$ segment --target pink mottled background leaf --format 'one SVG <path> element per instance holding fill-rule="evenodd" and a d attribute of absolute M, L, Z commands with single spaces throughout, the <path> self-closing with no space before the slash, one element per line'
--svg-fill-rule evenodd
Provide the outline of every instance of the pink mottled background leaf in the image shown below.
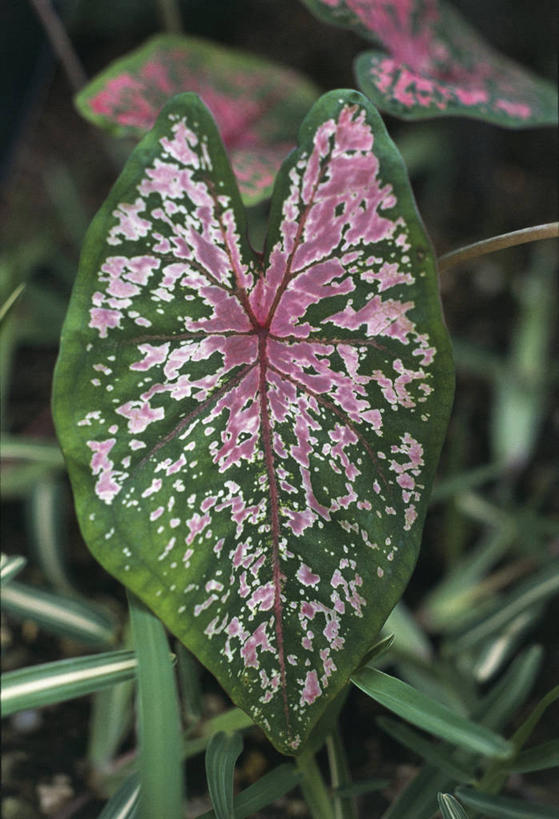
<path fill-rule="evenodd" d="M 360 88 L 380 108 L 394 115 L 407 119 L 451 115 L 479 118 L 507 127 L 524 127 L 557 123 L 557 91 L 553 86 L 495 51 L 454 11 L 440 0 L 302 0 L 320 19 L 352 29 L 381 47 L 383 51 L 368 51 L 359 55 L 355 63 L 356 75 Z"/>
<path fill-rule="evenodd" d="M 66 456 L 84 539 L 102 564 L 144 600 L 217 677 L 236 703 L 250 714 L 283 753 L 299 753 L 316 721 L 367 653 L 386 617 L 403 592 L 416 560 L 427 501 L 450 409 L 454 377 L 447 333 L 442 322 L 432 250 L 418 216 L 402 162 L 375 108 L 357 91 L 335 91 L 320 98 L 301 125 L 298 148 L 284 161 L 275 186 L 265 252 L 257 255 L 247 242 L 244 210 L 211 114 L 194 94 L 179 95 L 164 107 L 153 130 L 141 141 L 88 233 L 66 322 L 55 376 L 54 411 L 58 434 Z"/>
<path fill-rule="evenodd" d="M 245 204 L 255 204 L 270 195 L 276 173 L 283 159 L 293 147 L 300 122 L 318 95 L 318 91 L 310 82 L 297 72 L 254 56 L 199 39 L 165 34 L 154 37 L 140 48 L 114 62 L 86 86 L 76 97 L 77 109 L 89 120 L 119 136 L 140 137 L 153 126 L 160 110 L 170 97 L 186 91 L 196 92 L 211 110 L 231 158 Z"/>

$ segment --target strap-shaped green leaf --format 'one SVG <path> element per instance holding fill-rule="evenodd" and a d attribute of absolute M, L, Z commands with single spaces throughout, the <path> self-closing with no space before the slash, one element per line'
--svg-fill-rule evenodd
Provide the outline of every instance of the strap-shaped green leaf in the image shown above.
<path fill-rule="evenodd" d="M 552 84 L 534 75 L 496 52 L 452 9 L 441 0 L 308 0 L 302 0 L 314 13 L 325 21 L 350 28 L 381 47 L 382 51 L 368 51 L 357 56 L 355 70 L 360 89 L 383 110 L 406 120 L 449 115 L 474 117 L 508 127 L 522 127 L 557 123 L 557 93 Z"/>
<path fill-rule="evenodd" d="M 137 702 L 139 746 L 139 769 L 140 789 L 139 812 L 141 819 L 149 819 L 159 815 L 168 819 L 181 819 L 183 814 L 182 803 L 184 786 L 179 708 L 173 669 L 167 639 L 163 625 L 135 595 L 129 594 L 128 598 L 133 640 L 138 664 L 137 671 L 138 693 Z"/>
<path fill-rule="evenodd" d="M 559 699 L 559 685 L 551 689 L 537 704 L 529 715 L 517 729 L 512 738 L 513 742 L 518 749 L 522 748 L 531 735 L 539 721 L 540 721 L 548 707 L 554 703 Z"/>
<path fill-rule="evenodd" d="M 21 436 L 2 436 L 0 444 L 3 458 L 8 459 L 28 461 L 34 463 L 43 464 L 47 467 L 55 469 L 63 469 L 64 465 L 62 455 L 59 448 L 55 442 L 45 441 L 38 440 Z"/>
<path fill-rule="evenodd" d="M 557 815 L 556 806 L 544 805 L 519 799 L 502 796 L 496 796 L 484 793 L 468 788 L 458 788 L 457 793 L 458 798 L 467 806 L 482 812 L 484 816 L 499 819 L 556 819 Z"/>
<path fill-rule="evenodd" d="M 252 816 L 257 812 L 268 806 L 294 788 L 301 778 L 294 765 L 289 763 L 283 763 L 262 777 L 256 782 L 235 796 L 233 804 L 234 810 L 234 819 L 245 819 Z M 216 814 L 213 810 L 201 815 L 198 819 L 216 819 Z"/>
<path fill-rule="evenodd" d="M 456 654 L 467 650 L 503 629 L 516 617 L 537 604 L 547 601 L 559 592 L 559 559 L 548 562 L 543 568 L 535 572 L 501 599 L 495 602 L 491 608 L 484 612 L 484 617 L 477 622 L 468 626 L 463 632 L 453 636 L 452 642 L 449 641 L 448 653 Z"/>
<path fill-rule="evenodd" d="M 0 557 L 0 579 L 1 585 L 7 584 L 25 567 L 27 560 L 24 556 L 16 555 L 9 555 L 2 553 Z"/>
<path fill-rule="evenodd" d="M 535 771 L 543 770 L 555 767 L 559 767 L 559 739 L 554 739 L 522 751 L 507 768 L 510 773 L 525 773 Z"/>
<path fill-rule="evenodd" d="M 243 749 L 243 743 L 242 736 L 238 733 L 228 734 L 220 732 L 211 737 L 205 756 L 205 765 L 208 788 L 214 809 L 216 819 L 235 819 L 234 802 L 234 771 L 236 762 Z"/>
<path fill-rule="evenodd" d="M 106 803 L 98 819 L 136 819 L 138 815 L 140 788 L 137 775 L 135 774 L 128 778 Z"/>
<path fill-rule="evenodd" d="M 443 819 L 468 819 L 466 812 L 460 804 L 451 794 L 445 793 L 439 793 L 437 796 L 439 806 Z"/>
<path fill-rule="evenodd" d="M 559 686 L 554 686 L 537 704 L 529 715 L 514 733 L 510 740 L 515 752 L 511 759 L 502 761 L 495 760 L 486 770 L 478 785 L 480 791 L 492 793 L 497 793 L 501 790 L 508 778 L 509 773 L 518 757 L 521 750 L 548 707 L 559 698 Z"/>
<path fill-rule="evenodd" d="M 68 539 L 67 524 L 69 495 L 66 477 L 51 475 L 36 482 L 29 493 L 26 505 L 26 515 L 28 522 L 29 539 L 34 561 L 41 570 L 48 584 L 60 592 L 76 596 L 76 591 L 68 567 Z"/>
<path fill-rule="evenodd" d="M 318 96 L 318 90 L 305 78 L 295 71 L 249 54 L 196 38 L 164 34 L 152 38 L 140 48 L 115 61 L 79 92 L 76 98 L 77 108 L 87 119 L 119 136 L 141 136 L 153 126 L 160 110 L 170 97 L 188 91 L 197 93 L 213 113 L 229 153 L 245 204 L 253 205 L 270 195 L 276 173 L 283 159 L 293 146 L 299 125 L 309 107 Z"/>
<path fill-rule="evenodd" d="M 205 751 L 213 735 L 219 732 L 231 733 L 238 731 L 242 731 L 254 725 L 251 719 L 241 709 L 233 708 L 199 724 L 197 729 L 202 735 L 185 741 L 183 751 L 185 759 L 191 758 Z"/>
<path fill-rule="evenodd" d="M 383 635 L 392 634 L 394 643 L 393 648 L 396 653 L 411 656 L 421 661 L 429 663 L 432 658 L 433 651 L 427 635 L 403 601 L 399 601 L 389 616 L 383 628 Z"/>
<path fill-rule="evenodd" d="M 352 676 L 353 683 L 374 699 L 404 719 L 421 728 L 466 749 L 492 757 L 505 758 L 513 753 L 513 747 L 508 742 L 482 725 L 477 724 L 436 701 L 398 679 L 372 668 L 363 668 Z"/>
<path fill-rule="evenodd" d="M 117 752 L 120 745 L 133 723 L 133 695 L 135 688 L 134 681 L 130 680 L 97 692 L 93 698 L 88 730 L 87 762 L 90 769 L 102 774 L 109 770 L 111 762 Z"/>
<path fill-rule="evenodd" d="M 101 648 L 108 648 L 115 644 L 116 632 L 116 622 L 106 611 L 88 602 L 65 595 L 57 594 L 15 581 L 13 581 L 2 592 L 1 607 L 16 617 L 30 619 L 49 632 L 76 640 L 80 642 Z"/>
<path fill-rule="evenodd" d="M 481 701 L 476 708 L 475 719 L 495 730 L 501 730 L 515 713 L 527 700 L 542 665 L 543 657 L 542 647 L 538 645 L 532 645 L 516 657 L 503 675 L 493 686 Z"/>
<path fill-rule="evenodd" d="M 397 741 L 401 743 L 422 757 L 430 764 L 446 774 L 452 779 L 462 783 L 470 783 L 474 781 L 475 777 L 471 771 L 466 766 L 458 764 L 448 755 L 448 745 L 437 745 L 427 740 L 404 724 L 388 718 L 377 718 L 378 725 Z"/>
<path fill-rule="evenodd" d="M 447 774 L 432 766 L 428 765 L 423 767 L 414 779 L 402 790 L 383 815 L 382 819 L 409 819 L 413 817 L 417 819 L 432 819 L 437 809 L 437 793 L 447 790 L 453 785 Z"/>
<path fill-rule="evenodd" d="M 1 705 L 3 717 L 25 709 L 36 708 L 60 702 L 97 691 L 107 686 L 111 686 L 134 677 L 137 663 L 132 651 L 123 650 L 43 664 L 8 672 L 2 675 Z"/>
<path fill-rule="evenodd" d="M 162 112 L 153 131 L 140 143 L 89 230 L 64 330 L 55 378 L 54 413 L 72 482 L 82 533 L 99 561 L 147 603 L 285 753 L 298 752 L 329 701 L 335 697 L 365 655 L 406 584 L 415 562 L 430 488 L 450 408 L 454 370 L 441 314 L 433 255 L 413 201 L 403 164 L 374 107 L 357 91 L 335 91 L 319 99 L 300 131 L 300 147 L 287 158 L 276 182 L 265 254 L 259 256 L 248 245 L 244 212 L 215 124 L 205 106 L 191 93 L 174 98 Z"/>

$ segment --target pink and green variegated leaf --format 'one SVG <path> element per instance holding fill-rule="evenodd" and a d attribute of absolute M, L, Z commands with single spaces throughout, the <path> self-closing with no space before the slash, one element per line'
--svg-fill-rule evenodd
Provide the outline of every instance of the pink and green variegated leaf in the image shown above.
<path fill-rule="evenodd" d="M 441 316 L 433 254 L 414 205 L 404 166 L 374 107 L 357 91 L 329 92 L 316 103 L 301 126 L 298 149 L 285 160 L 275 185 L 265 254 L 256 254 L 247 243 L 244 210 L 213 119 L 195 94 L 179 95 L 165 106 L 153 130 L 142 140 L 89 230 L 64 330 L 55 379 L 54 412 L 73 487 L 84 539 L 102 564 L 143 599 L 219 679 L 236 703 L 251 715 L 283 753 L 299 753 L 314 724 L 363 658 L 406 585 L 416 559 L 428 495 L 449 412 L 453 381 L 449 343 Z"/>
<path fill-rule="evenodd" d="M 354 66 L 360 88 L 380 108 L 396 116 L 406 119 L 453 115 L 478 118 L 507 127 L 524 127 L 557 123 L 557 91 L 551 84 L 527 71 L 495 51 L 455 12 L 439 0 L 302 0 L 321 19 L 350 28 L 381 46 L 383 51 L 368 51 L 359 55 Z"/>
<path fill-rule="evenodd" d="M 212 112 L 231 159 L 245 204 L 252 205 L 268 197 L 271 193 L 274 179 L 283 159 L 294 146 L 298 128 L 304 116 L 318 95 L 317 89 L 299 73 L 254 56 L 199 39 L 172 35 L 157 35 L 137 50 L 115 61 L 76 96 L 76 106 L 87 119 L 119 136 L 141 137 L 153 126 L 160 110 L 170 97 L 186 91 L 196 92 Z"/>

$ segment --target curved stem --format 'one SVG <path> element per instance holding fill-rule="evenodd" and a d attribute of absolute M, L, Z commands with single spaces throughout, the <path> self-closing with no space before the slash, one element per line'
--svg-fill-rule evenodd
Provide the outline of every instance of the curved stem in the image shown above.
<path fill-rule="evenodd" d="M 158 0 L 159 15 L 165 31 L 174 34 L 182 34 L 182 21 L 179 6 L 176 0 Z"/>
<path fill-rule="evenodd" d="M 465 261 L 513 246 L 540 240 L 559 237 L 559 221 L 526 228 L 486 239 L 445 254 L 438 259 L 439 270 L 441 273 L 452 267 Z"/>
<path fill-rule="evenodd" d="M 308 752 L 304 752 L 296 758 L 296 766 L 298 770 L 302 775 L 300 786 L 312 819 L 335 819 L 332 807 L 331 797 L 326 787 L 316 760 L 314 754 Z"/>
<path fill-rule="evenodd" d="M 5 301 L 0 308 L 0 324 L 4 318 L 18 299 L 22 293 L 26 286 L 26 282 L 22 282 L 14 289 Z"/>
<path fill-rule="evenodd" d="M 53 50 L 59 59 L 65 71 L 69 81 L 74 91 L 78 92 L 87 83 L 87 77 L 78 56 L 66 31 L 60 19 L 52 7 L 50 0 L 31 0 L 32 5 L 43 25 Z"/>
<path fill-rule="evenodd" d="M 331 780 L 334 791 L 332 797 L 332 801 L 335 819 L 357 819 L 357 810 L 354 798 L 347 798 L 343 799 L 336 793 L 336 789 L 346 786 L 351 785 L 351 776 L 345 750 L 338 727 L 336 726 L 330 735 L 326 738 L 326 745 L 331 776 Z"/>

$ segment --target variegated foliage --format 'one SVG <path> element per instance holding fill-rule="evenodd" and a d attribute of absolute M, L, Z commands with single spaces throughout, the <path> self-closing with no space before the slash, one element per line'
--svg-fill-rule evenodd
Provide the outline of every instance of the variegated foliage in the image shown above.
<path fill-rule="evenodd" d="M 248 245 L 244 212 L 215 123 L 194 94 L 177 96 L 163 109 L 153 130 L 142 140 L 89 230 L 64 330 L 55 379 L 54 410 L 58 434 L 66 456 L 83 536 L 101 563 L 145 601 L 217 677 L 236 703 L 250 714 L 283 753 L 297 753 L 328 702 L 341 689 L 373 643 L 384 620 L 401 595 L 415 563 L 428 496 L 449 412 L 453 381 L 449 342 L 441 317 L 433 254 L 413 202 L 404 166 L 373 106 L 357 91 L 338 91 L 322 96 L 305 119 L 297 148 L 283 164 L 274 191 L 266 251 L 258 255 Z"/>
<path fill-rule="evenodd" d="M 302 0 L 310 9 L 325 21 L 350 28 L 380 46 L 383 50 L 368 51 L 359 55 L 355 62 L 356 75 L 360 88 L 380 108 L 396 116 L 409 119 L 447 115 L 475 117 L 508 127 L 522 127 L 557 123 L 557 90 L 549 83 L 537 77 L 495 51 L 454 11 L 441 0 Z"/>
<path fill-rule="evenodd" d="M 276 173 L 283 159 L 294 146 L 298 128 L 306 112 L 319 95 L 317 89 L 297 72 L 251 55 L 196 38 L 159 34 L 135 51 L 115 61 L 84 88 L 76 97 L 76 106 L 87 119 L 119 136 L 141 137 L 153 126 L 160 110 L 170 97 L 186 91 L 193 91 L 199 95 L 212 112 L 229 153 L 245 204 L 255 204 L 270 195 Z"/>

